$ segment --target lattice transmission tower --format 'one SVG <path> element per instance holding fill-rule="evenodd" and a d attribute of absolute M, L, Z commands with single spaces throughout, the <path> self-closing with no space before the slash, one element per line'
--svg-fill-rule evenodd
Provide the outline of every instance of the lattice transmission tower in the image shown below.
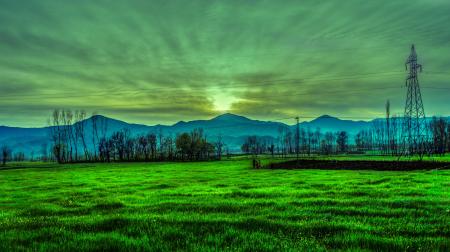
<path fill-rule="evenodd" d="M 414 45 L 412 45 L 410 54 L 405 63 L 406 70 L 409 70 L 406 80 L 407 93 L 404 114 L 402 130 L 403 152 L 404 155 L 419 155 L 421 158 L 426 152 L 426 143 L 427 139 L 426 126 L 426 120 L 418 78 L 418 71 L 422 72 L 422 65 L 417 63 L 417 54 Z"/>

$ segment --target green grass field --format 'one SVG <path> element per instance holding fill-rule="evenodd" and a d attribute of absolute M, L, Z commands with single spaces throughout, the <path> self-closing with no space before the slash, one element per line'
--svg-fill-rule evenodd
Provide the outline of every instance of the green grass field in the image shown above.
<path fill-rule="evenodd" d="M 291 250 L 395 250 L 450 251 L 450 170 L 417 171 L 407 172 L 308 170 L 251 170 L 249 160 L 236 160 L 217 162 L 182 163 L 86 164 L 60 166 L 51 164 L 31 164 L 25 169 L 0 170 L 0 251 L 17 250 L 159 250 L 246 250 L 250 251 Z"/>

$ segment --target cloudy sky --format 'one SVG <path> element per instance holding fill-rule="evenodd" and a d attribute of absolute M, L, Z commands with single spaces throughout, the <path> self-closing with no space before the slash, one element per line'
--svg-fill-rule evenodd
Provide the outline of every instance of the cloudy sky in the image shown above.
<path fill-rule="evenodd" d="M 151 0 L 134 1 L 68 0 L 30 0 L 24 1 L 0 0 L 0 125 L 25 126 L 44 126 L 53 108 L 83 109 L 130 122 L 149 124 L 164 123 L 168 124 L 183 120 L 206 119 L 225 112 L 231 112 L 262 120 L 282 118 L 299 115 L 305 118 L 327 114 L 358 119 L 382 116 L 386 100 L 390 98 L 393 113 L 402 113 L 406 91 L 404 85 L 406 73 L 404 64 L 412 43 L 416 44 L 419 60 L 424 66 L 424 71 L 420 77 L 425 108 L 427 115 L 450 115 L 450 0 L 345 0 L 261 1 Z"/>

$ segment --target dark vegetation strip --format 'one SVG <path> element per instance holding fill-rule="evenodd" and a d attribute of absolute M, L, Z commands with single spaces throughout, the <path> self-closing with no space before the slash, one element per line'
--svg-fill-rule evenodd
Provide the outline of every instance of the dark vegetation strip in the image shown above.
<path fill-rule="evenodd" d="M 353 161 L 345 160 L 325 160 L 303 159 L 300 160 L 292 160 L 284 162 L 277 162 L 266 165 L 265 168 L 272 169 L 315 169 L 338 170 L 372 170 L 395 171 L 427 170 L 436 169 L 450 169 L 450 162 L 413 161 L 361 161 L 357 160 Z"/>

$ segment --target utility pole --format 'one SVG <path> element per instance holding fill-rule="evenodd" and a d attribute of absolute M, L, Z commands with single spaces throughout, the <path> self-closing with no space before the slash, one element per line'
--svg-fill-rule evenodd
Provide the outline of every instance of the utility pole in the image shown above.
<path fill-rule="evenodd" d="M 418 154 L 421 160 L 425 152 L 426 130 L 426 119 L 419 85 L 418 74 L 418 70 L 422 71 L 422 65 L 418 64 L 416 51 L 414 45 L 412 45 L 410 55 L 407 59 L 405 65 L 407 70 L 409 70 L 406 80 L 407 93 L 405 107 L 402 129 L 402 142 L 403 147 L 402 154 L 407 155 L 414 155 Z"/>
<path fill-rule="evenodd" d="M 296 122 L 296 157 L 297 163 L 298 165 L 299 157 L 299 116 L 297 116 L 296 118 L 295 116 Z"/>

